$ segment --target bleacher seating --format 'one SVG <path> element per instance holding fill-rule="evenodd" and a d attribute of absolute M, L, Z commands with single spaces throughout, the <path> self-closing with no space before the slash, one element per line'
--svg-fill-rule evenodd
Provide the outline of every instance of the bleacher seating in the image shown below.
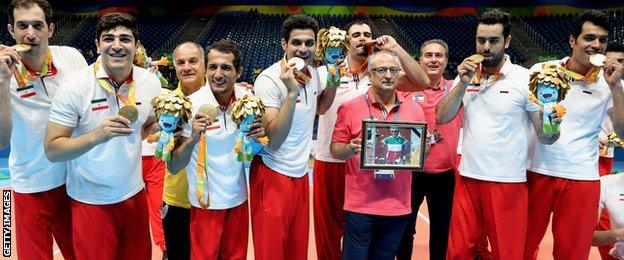
<path fill-rule="evenodd" d="M 400 38 L 408 52 L 416 54 L 421 43 L 426 40 L 436 38 L 446 41 L 449 45 L 449 61 L 446 73 L 446 77 L 455 77 L 457 65 L 466 57 L 474 53 L 475 43 L 474 37 L 477 16 L 444 17 L 440 16 L 386 15 L 357 16 L 353 15 L 312 15 L 322 27 L 336 26 L 343 27 L 349 22 L 359 18 L 365 20 L 373 19 L 385 21 L 394 32 L 396 38 Z M 235 41 L 242 47 L 244 72 L 241 81 L 253 82 L 254 70 L 266 68 L 281 58 L 283 54 L 281 46 L 281 25 L 287 16 L 282 14 L 260 14 L 256 12 L 217 13 L 212 19 L 211 25 L 204 35 L 198 35 L 201 46 L 206 46 L 222 38 L 227 38 Z M 549 53 L 559 56 L 567 56 L 570 52 L 568 40 L 570 22 L 574 15 L 550 15 L 546 16 L 522 16 L 515 24 L 527 34 L 531 40 Z M 140 41 L 154 58 L 164 52 L 170 52 L 180 39 L 175 38 L 184 30 L 185 23 L 193 18 L 185 16 L 154 16 L 138 15 Z M 84 20 L 71 38 L 68 45 L 78 48 L 87 58 L 88 62 L 93 62 L 97 56 L 94 42 L 96 15 L 60 15 L 56 16 L 57 32 L 77 20 Z M 624 17 L 621 10 L 609 12 L 614 24 L 611 34 L 611 40 L 624 40 Z M 512 44 L 507 51 L 514 63 L 522 63 L 531 54 L 525 53 Z M 0 42 L 13 45 L 14 41 L 6 30 L 0 30 Z M 0 23 L 6 24 L 6 16 L 0 17 Z"/>

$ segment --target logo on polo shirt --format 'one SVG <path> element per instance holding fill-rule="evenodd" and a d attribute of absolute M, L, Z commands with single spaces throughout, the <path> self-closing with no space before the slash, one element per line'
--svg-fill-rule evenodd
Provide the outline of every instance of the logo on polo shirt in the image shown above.
<path fill-rule="evenodd" d="M 17 88 L 17 95 L 21 98 L 23 99 L 28 98 L 34 96 L 36 96 L 36 92 L 33 85 L 32 84 L 24 87 Z"/>
<path fill-rule="evenodd" d="M 215 130 L 220 128 L 220 125 L 215 122 L 215 123 L 212 124 L 206 128 L 206 131 Z"/>
<path fill-rule="evenodd" d="M 96 111 L 104 110 L 109 109 L 107 98 L 100 98 L 102 99 L 91 100 L 91 110 L 95 112 Z"/>
<path fill-rule="evenodd" d="M 467 87 L 466 92 L 479 92 L 480 88 L 480 84 L 478 85 L 469 84 Z"/>
<path fill-rule="evenodd" d="M 624 203 L 624 193 L 620 193 L 622 194 L 619 194 L 619 201 L 623 201 Z"/>

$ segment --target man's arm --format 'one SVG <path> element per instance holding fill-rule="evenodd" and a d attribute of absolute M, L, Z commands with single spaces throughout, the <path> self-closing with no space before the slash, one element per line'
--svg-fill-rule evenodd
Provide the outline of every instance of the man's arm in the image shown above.
<path fill-rule="evenodd" d="M 19 60 L 19 56 L 16 51 L 9 47 L 8 46 L 0 45 L 0 122 L 2 122 L 0 125 L 0 150 L 9 145 L 12 131 L 12 113 L 10 99 L 10 83 L 12 74 L 11 71 L 10 66 L 14 66 Z"/>
<path fill-rule="evenodd" d="M 173 151 L 170 160 L 167 164 L 167 168 L 171 174 L 176 174 L 188 165 L 190 158 L 195 147 L 199 141 L 202 134 L 205 133 L 207 127 L 210 123 L 209 118 L 205 115 L 201 113 L 197 113 L 193 119 L 192 126 L 191 135 L 188 137 L 181 137 Z"/>
<path fill-rule="evenodd" d="M 296 101 L 299 89 L 299 85 L 295 79 L 293 74 L 295 62 L 292 62 L 281 66 L 281 73 L 280 78 L 286 87 L 287 89 L 287 94 L 280 108 L 272 107 L 267 107 L 262 119 L 262 123 L 266 132 L 266 136 L 271 140 L 267 146 L 274 150 L 278 150 L 286 139 L 290 131 L 296 105 Z M 272 81 L 268 78 L 263 83 L 262 78 L 259 78 L 261 84 L 273 84 L 269 86 L 269 88 L 280 87 L 272 82 L 270 83 L 266 81 Z M 257 95 L 261 91 L 265 91 L 254 85 Z"/>
<path fill-rule="evenodd" d="M 466 91 L 468 85 L 470 81 L 474 75 L 476 71 L 478 64 L 468 59 L 464 59 L 464 60 L 458 67 L 459 80 L 457 84 L 452 88 L 448 95 L 441 100 L 438 104 L 436 108 L 436 120 L 438 124 L 443 124 L 447 123 L 453 119 L 457 114 L 462 104 L 462 100 Z"/>
<path fill-rule="evenodd" d="M 377 38 L 376 41 L 380 49 L 389 51 L 395 54 L 399 57 L 402 67 L 405 74 L 399 78 L 399 81 L 397 86 L 397 90 L 402 91 L 420 91 L 426 89 L 430 82 L 429 78 L 424 70 L 416 60 L 406 51 L 399 45 L 393 37 L 386 35 Z"/>
<path fill-rule="evenodd" d="M 319 115 L 323 115 L 331 106 L 334 100 L 336 93 L 337 87 L 332 87 L 334 88 L 326 88 L 322 90 L 321 95 L 319 95 L 317 109 L 317 114 Z"/>
<path fill-rule="evenodd" d="M 355 138 L 351 139 L 349 143 L 332 142 L 330 146 L 330 153 L 332 157 L 340 160 L 346 160 L 360 153 L 361 149 L 361 138 Z"/>
<path fill-rule="evenodd" d="M 622 80 L 623 66 L 616 60 L 612 58 L 607 58 L 604 68 L 603 68 L 605 80 L 606 80 L 609 86 L 612 95 L 613 105 L 608 111 L 615 132 L 619 137 L 624 136 L 624 92 L 622 88 Z"/>
<path fill-rule="evenodd" d="M 606 245 L 614 243 L 621 241 L 624 241 L 624 228 L 621 228 L 617 229 L 602 231 L 594 231 L 594 233 L 592 239 L 592 245 L 595 246 L 599 246 Z"/>
<path fill-rule="evenodd" d="M 99 127 L 90 132 L 77 137 L 71 137 L 74 128 L 51 122 L 48 123 L 44 144 L 46 155 L 50 161 L 55 162 L 69 161 L 78 157 L 87 152 L 98 144 L 106 142 L 114 137 L 121 136 L 126 136 L 133 133 L 133 129 L 129 127 L 130 121 L 122 116 L 117 115 L 106 118 Z"/>

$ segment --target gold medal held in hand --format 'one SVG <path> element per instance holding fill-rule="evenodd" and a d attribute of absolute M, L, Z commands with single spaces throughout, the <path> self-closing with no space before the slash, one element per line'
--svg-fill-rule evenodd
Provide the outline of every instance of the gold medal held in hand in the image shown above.
<path fill-rule="evenodd" d="M 470 56 L 467 59 L 472 61 L 476 63 L 480 63 L 484 60 L 484 56 L 480 54 L 474 54 Z"/>
<path fill-rule="evenodd" d="M 18 44 L 11 47 L 11 48 L 18 52 L 24 52 L 30 50 L 32 46 L 27 44 Z"/>
<path fill-rule="evenodd" d="M 119 115 L 127 119 L 131 122 L 131 124 L 135 122 L 138 118 L 138 109 L 134 106 L 124 106 L 119 109 L 118 114 Z"/>

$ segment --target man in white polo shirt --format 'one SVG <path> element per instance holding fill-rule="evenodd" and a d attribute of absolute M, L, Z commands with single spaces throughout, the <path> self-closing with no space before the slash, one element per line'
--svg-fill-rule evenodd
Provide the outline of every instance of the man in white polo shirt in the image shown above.
<path fill-rule="evenodd" d="M 238 99 L 251 94 L 250 89 L 235 83 L 243 72 L 240 46 L 230 40 L 220 40 L 207 48 L 207 74 L 208 84 L 188 96 L 192 104 L 194 118 L 192 124 L 185 124 L 180 144 L 174 151 L 172 158 L 168 165 L 169 172 L 175 173 L 186 166 L 189 186 L 188 195 L 191 205 L 191 259 L 246 259 L 249 222 L 246 178 L 243 161 L 237 161 L 237 154 L 234 150 L 237 136 L 240 132 L 236 124 L 232 119 L 232 104 Z M 205 103 L 217 107 L 217 121 L 208 126 L 209 118 L 198 109 Z M 250 127 L 248 138 L 261 137 L 265 134 L 259 117 Z M 205 135 L 205 147 L 199 147 L 200 135 Z M 201 158 L 199 149 L 206 149 L 205 155 Z"/>
<path fill-rule="evenodd" d="M 254 256 L 258 259 L 307 259 L 309 231 L 309 186 L 307 171 L 313 126 L 315 115 L 324 113 L 332 104 L 337 88 L 323 90 L 319 76 L 317 69 L 308 64 L 313 61 L 316 44 L 316 35 L 319 28 L 317 21 L 306 15 L 294 15 L 287 18 L 283 25 L 282 47 L 285 53 L 284 58 L 263 71 L 257 78 L 254 85 L 254 90 L 267 107 L 262 121 L 270 141 L 261 156 L 254 159 L 250 169 L 250 189 L 251 213 L 254 247 Z M 295 73 L 295 64 L 289 60 L 295 57 L 302 59 L 307 63 L 302 70 Z"/>
<path fill-rule="evenodd" d="M 14 0 L 8 5 L 8 31 L 18 44 L 30 45 L 30 50 L 18 53 L 12 47 L 0 45 L 0 123 L 0 149 L 6 147 L 10 140 L 11 148 L 9 163 L 15 207 L 16 243 L 18 258 L 23 259 L 52 259 L 52 240 L 54 236 L 65 259 L 75 259 L 72 240 L 70 200 L 66 193 L 65 181 L 66 177 L 66 163 L 52 163 L 45 156 L 43 141 L 45 134 L 43 126 L 47 123 L 52 98 L 60 86 L 60 82 L 73 72 L 87 66 L 83 57 L 76 49 L 64 46 L 48 46 L 48 40 L 54 32 L 54 25 L 51 21 L 52 15 L 52 8 L 46 0 Z M 18 82 L 11 72 L 11 67 L 20 74 Z"/>
<path fill-rule="evenodd" d="M 100 17 L 96 25 L 97 38 L 96 43 L 101 59 L 88 67 L 78 71 L 65 81 L 53 100 L 45 141 L 46 156 L 53 161 L 68 161 L 67 191 L 72 200 L 71 205 L 74 233 L 73 239 L 77 259 L 149 259 L 152 253 L 149 232 L 147 204 L 141 172 L 141 138 L 148 135 L 154 119 L 151 99 L 159 94 L 161 87 L 157 77 L 145 69 L 133 66 L 132 60 L 135 53 L 138 36 L 135 18 L 129 14 L 119 13 L 110 13 Z M 133 111 L 134 122 L 117 114 L 122 107 Z"/>
<path fill-rule="evenodd" d="M 572 76 L 571 88 L 561 103 L 567 110 L 560 127 L 560 138 L 549 147 L 532 140 L 529 152 L 531 156 L 528 168 L 529 198 L 529 220 L 525 250 L 525 259 L 536 259 L 538 246 L 546 231 L 552 214 L 554 243 L 553 252 L 555 259 L 587 259 L 590 251 L 592 235 L 596 226 L 600 188 L 598 168 L 598 150 L 600 126 L 608 112 L 617 136 L 624 136 L 624 93 L 622 89 L 622 65 L 612 58 L 606 58 L 603 68 L 590 64 L 590 54 L 604 53 L 611 26 L 609 17 L 604 11 L 588 10 L 577 16 L 573 23 L 573 30 L 570 36 L 571 56 L 551 62 L 566 67 Z M 541 69 L 542 64 L 535 64 L 531 70 Z"/>
<path fill-rule="evenodd" d="M 598 246 L 610 245 L 607 251 L 607 255 L 602 255 L 603 259 L 610 259 L 606 256 L 608 255 L 621 257 L 615 259 L 620 259 L 624 258 L 624 178 L 624 174 L 615 174 L 611 175 L 607 175 L 600 178 L 600 189 L 599 216 L 601 216 L 603 212 L 608 211 L 611 224 L 610 229 L 600 231 L 594 230 L 592 244 Z M 613 248 L 615 244 L 615 249 Z"/>
<path fill-rule="evenodd" d="M 494 259 L 522 259 L 523 244 L 527 220 L 527 202 L 526 169 L 528 138 L 531 121 L 544 142 L 554 142 L 556 135 L 542 136 L 541 118 L 539 107 L 529 102 L 529 73 L 525 68 L 511 63 L 509 56 L 505 55 L 505 50 L 511 42 L 509 14 L 496 10 L 483 13 L 480 17 L 476 32 L 476 52 L 485 56 L 480 65 L 469 57 L 458 66 L 458 76 L 451 91 L 437 106 L 437 123 L 445 124 L 454 118 L 462 105 L 464 111 L 462 156 L 459 168 L 460 175 L 454 197 L 447 253 L 447 259 L 473 259 L 478 241 L 484 233 L 489 239 Z"/>

